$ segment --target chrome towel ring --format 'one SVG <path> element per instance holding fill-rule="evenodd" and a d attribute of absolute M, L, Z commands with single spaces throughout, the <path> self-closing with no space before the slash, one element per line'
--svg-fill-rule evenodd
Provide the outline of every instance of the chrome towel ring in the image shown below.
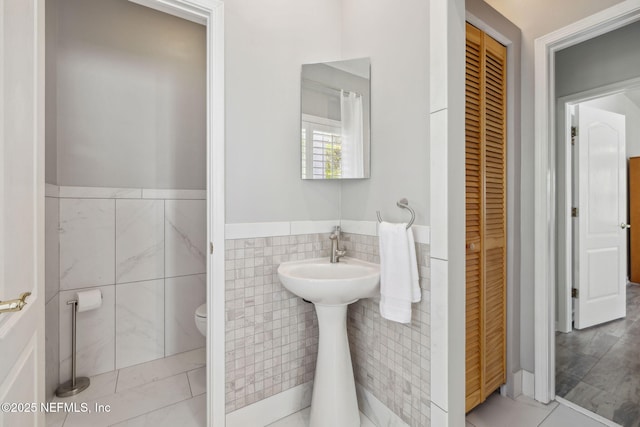
<path fill-rule="evenodd" d="M 408 204 L 408 200 L 405 198 L 403 198 L 397 202 L 397 206 L 401 208 L 409 210 L 411 214 L 411 218 L 409 222 L 406 227 L 407 229 L 411 227 L 414 222 L 415 218 L 415 212 Z M 383 221 L 381 217 L 380 211 L 376 211 L 377 215 L 378 221 L 381 222 Z"/>

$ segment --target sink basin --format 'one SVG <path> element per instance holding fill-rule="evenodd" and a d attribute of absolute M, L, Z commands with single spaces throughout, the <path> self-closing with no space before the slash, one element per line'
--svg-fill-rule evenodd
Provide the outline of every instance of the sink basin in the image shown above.
<path fill-rule="evenodd" d="M 328 258 L 323 258 L 286 262 L 281 264 L 278 269 L 278 275 L 285 288 L 296 295 L 314 303 L 318 320 L 319 332 L 318 350 L 309 424 L 310 427 L 361 427 L 346 325 L 347 305 L 360 299 L 373 297 L 379 294 L 380 269 L 378 265 L 343 256 L 338 263 L 330 263 Z"/>
<path fill-rule="evenodd" d="M 320 258 L 287 262 L 281 264 L 278 269 L 278 275 L 285 288 L 291 292 L 315 304 L 328 305 L 339 305 L 352 303 L 361 298 L 370 298 L 379 294 L 380 269 L 379 265 L 343 256 L 338 263 L 330 263 L 328 258 Z"/>

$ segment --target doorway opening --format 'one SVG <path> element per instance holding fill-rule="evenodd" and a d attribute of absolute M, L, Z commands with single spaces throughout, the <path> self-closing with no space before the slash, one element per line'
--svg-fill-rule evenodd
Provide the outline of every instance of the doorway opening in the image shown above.
<path fill-rule="evenodd" d="M 156 0 L 88 2 L 62 0 L 47 3 L 48 41 L 55 40 L 54 48 L 46 50 L 54 72 L 45 77 L 53 82 L 47 101 L 48 121 L 47 139 L 55 140 L 53 151 L 47 147 L 47 227 L 51 250 L 51 285 L 47 284 L 47 399 L 51 396 L 57 382 L 68 379 L 71 355 L 67 300 L 79 292 L 98 290 L 100 305 L 78 316 L 78 375 L 93 377 L 88 390 L 72 398 L 76 401 L 98 401 L 110 411 L 94 412 L 85 420 L 63 412 L 56 423 L 117 423 L 140 417 L 144 423 L 156 418 L 197 425 L 224 424 L 224 301 L 224 251 L 212 251 L 224 247 L 223 4 L 217 0 L 206 0 L 194 5 L 183 0 Z"/>
<path fill-rule="evenodd" d="M 608 71 L 601 73 L 589 73 L 586 66 L 580 64 L 577 71 L 565 72 L 565 82 L 571 83 L 571 90 L 558 90 L 557 54 L 564 49 L 575 46 L 603 35 L 607 36 L 616 30 L 624 28 L 640 19 L 640 9 L 632 2 L 623 2 L 617 5 L 535 40 L 535 156 L 534 179 L 535 183 L 534 224 L 537 237 L 534 242 L 534 355 L 535 359 L 534 392 L 536 400 L 546 403 L 556 398 L 555 379 L 555 340 L 556 296 L 557 282 L 564 277 L 557 263 L 563 262 L 556 244 L 566 239 L 560 238 L 569 228 L 561 229 L 565 215 L 558 216 L 560 200 L 556 195 L 562 187 L 558 183 L 561 177 L 556 162 L 558 142 L 556 123 L 565 116 L 559 113 L 563 103 L 558 104 L 558 95 L 581 93 L 582 98 L 595 97 L 624 88 L 629 79 L 636 76 L 624 72 L 636 69 L 611 67 L 612 61 L 602 62 L 602 55 L 579 55 L 577 59 L 596 61 Z M 630 38 L 631 49 L 621 49 L 618 43 L 614 49 L 594 50 L 600 53 L 610 53 L 618 59 L 629 58 L 633 60 L 638 57 Z M 598 82 L 591 81 L 585 88 L 585 81 L 576 78 L 576 74 L 584 75 L 593 79 L 601 78 Z M 594 87 L 599 88 L 597 93 L 589 93 Z M 582 88 L 576 88 L 577 83 L 581 84 Z M 575 66 L 579 61 L 572 61 Z"/>
<path fill-rule="evenodd" d="M 555 346 L 556 351 L 555 388 L 556 395 L 605 418 L 626 425 L 631 425 L 640 415 L 640 396 L 635 391 L 635 383 L 640 383 L 640 367 L 634 362 L 638 349 L 635 336 L 640 330 L 640 286 L 629 281 L 630 262 L 629 203 L 634 197 L 631 192 L 637 186 L 628 177 L 634 165 L 633 158 L 640 156 L 640 89 L 634 81 L 626 82 L 561 99 L 558 104 L 559 115 L 557 156 L 558 178 L 558 278 L 556 292 L 556 323 Z"/>

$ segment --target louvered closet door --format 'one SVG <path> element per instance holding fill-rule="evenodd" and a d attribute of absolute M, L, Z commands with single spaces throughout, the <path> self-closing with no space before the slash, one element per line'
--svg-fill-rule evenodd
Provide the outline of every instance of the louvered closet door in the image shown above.
<path fill-rule="evenodd" d="M 467 24 L 466 63 L 466 297 L 466 411 L 470 410 L 485 400 L 488 395 L 505 382 L 506 362 L 506 160 L 505 154 L 506 132 L 506 48 L 475 27 Z"/>

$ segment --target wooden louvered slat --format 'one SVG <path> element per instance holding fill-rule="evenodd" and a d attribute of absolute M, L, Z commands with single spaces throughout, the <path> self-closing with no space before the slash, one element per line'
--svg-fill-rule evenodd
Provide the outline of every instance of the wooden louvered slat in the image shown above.
<path fill-rule="evenodd" d="M 483 326 L 482 309 L 483 297 L 481 283 L 482 272 L 480 252 L 482 213 L 481 203 L 482 197 L 481 179 L 482 151 L 481 146 L 482 130 L 482 102 L 481 65 L 482 35 L 478 29 L 467 25 L 466 76 L 466 120 L 465 127 L 466 143 L 465 147 L 466 165 L 466 292 L 466 411 L 470 410 L 482 401 L 483 378 L 482 373 L 483 358 L 482 349 Z"/>
<path fill-rule="evenodd" d="M 483 401 L 492 392 L 506 381 L 506 48 L 485 34 L 484 40 L 485 52 L 486 84 L 483 88 L 486 100 L 485 119 L 488 131 L 485 136 L 485 182 L 494 184 L 489 191 L 484 191 L 485 217 L 485 271 L 484 284 L 485 332 L 484 341 L 485 353 Z"/>
<path fill-rule="evenodd" d="M 467 24 L 466 63 L 466 119 L 465 124 L 466 152 L 466 299 L 466 411 L 470 410 L 482 402 L 506 380 L 506 155 L 506 48 L 475 27 Z"/>

